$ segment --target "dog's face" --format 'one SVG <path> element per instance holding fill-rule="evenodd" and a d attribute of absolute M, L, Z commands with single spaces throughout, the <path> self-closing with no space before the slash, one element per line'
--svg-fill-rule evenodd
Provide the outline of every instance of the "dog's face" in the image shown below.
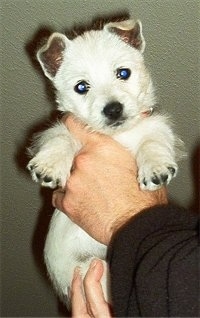
<path fill-rule="evenodd" d="M 119 130 L 128 128 L 136 120 L 140 117 L 141 113 L 147 111 L 154 104 L 154 98 L 152 84 L 150 77 L 144 65 L 142 53 L 143 53 L 145 45 L 144 39 L 142 35 L 140 22 L 134 23 L 132 19 L 123 22 L 111 23 L 105 25 L 103 30 L 85 32 L 82 36 L 78 36 L 74 40 L 70 40 L 63 34 L 55 33 L 50 37 L 46 45 L 40 49 L 37 55 L 39 61 L 45 73 L 53 82 L 57 90 L 57 98 L 60 110 L 72 112 L 74 114 L 94 129 L 111 134 Z"/>

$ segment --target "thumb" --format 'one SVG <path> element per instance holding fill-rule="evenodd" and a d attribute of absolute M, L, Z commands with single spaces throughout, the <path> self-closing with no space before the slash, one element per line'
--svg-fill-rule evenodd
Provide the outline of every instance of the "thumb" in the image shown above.
<path fill-rule="evenodd" d="M 77 139 L 84 145 L 86 144 L 94 138 L 94 139 L 100 134 L 91 130 L 90 127 L 85 124 L 79 119 L 70 114 L 69 116 L 64 116 L 62 120 L 72 135 Z"/>

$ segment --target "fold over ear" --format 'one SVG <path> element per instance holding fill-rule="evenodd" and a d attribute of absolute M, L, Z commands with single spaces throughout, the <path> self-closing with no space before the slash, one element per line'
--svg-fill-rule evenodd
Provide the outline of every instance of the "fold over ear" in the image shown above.
<path fill-rule="evenodd" d="M 135 23 L 135 21 L 130 19 L 131 20 L 127 20 L 119 22 L 112 22 L 105 25 L 104 28 L 110 32 L 114 33 L 120 37 L 123 41 L 139 50 L 142 54 L 144 52 L 145 46 L 145 41 L 142 32 L 142 24 L 138 19 Z"/>
<path fill-rule="evenodd" d="M 64 52 L 68 43 L 70 42 L 64 34 L 58 33 L 53 33 L 49 38 L 46 44 L 42 47 L 41 47 L 37 53 L 37 58 L 45 74 L 49 79 L 53 80 L 64 59 Z"/>

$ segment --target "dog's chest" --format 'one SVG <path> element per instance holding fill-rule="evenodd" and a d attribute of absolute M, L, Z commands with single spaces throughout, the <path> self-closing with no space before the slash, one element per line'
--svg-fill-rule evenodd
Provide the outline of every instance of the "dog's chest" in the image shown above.
<path fill-rule="evenodd" d="M 147 125 L 141 124 L 129 130 L 113 135 L 113 138 L 125 147 L 135 155 L 140 145 L 146 134 L 148 127 Z"/>

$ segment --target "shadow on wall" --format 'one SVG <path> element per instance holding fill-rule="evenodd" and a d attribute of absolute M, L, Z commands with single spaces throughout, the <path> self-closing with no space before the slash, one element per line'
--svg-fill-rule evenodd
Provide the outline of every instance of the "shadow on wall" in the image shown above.
<path fill-rule="evenodd" d="M 191 166 L 191 168 L 193 176 L 194 192 L 192 200 L 190 207 L 190 209 L 198 213 L 200 213 L 200 142 L 195 149 L 192 155 Z"/>

